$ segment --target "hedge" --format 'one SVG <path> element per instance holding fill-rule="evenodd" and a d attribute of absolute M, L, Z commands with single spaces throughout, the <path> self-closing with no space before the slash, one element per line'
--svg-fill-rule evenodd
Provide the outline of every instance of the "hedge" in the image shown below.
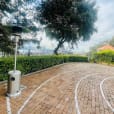
<path fill-rule="evenodd" d="M 106 50 L 102 51 L 94 53 L 94 54 L 91 59 L 91 61 L 98 63 L 105 63 L 112 64 L 114 61 L 114 51 L 109 50 Z"/>
<path fill-rule="evenodd" d="M 66 55 L 62 55 L 56 56 L 57 55 L 54 55 L 50 56 L 28 56 L 18 57 L 17 60 L 17 69 L 21 71 L 23 75 L 26 74 L 37 71 L 43 69 L 59 64 L 68 62 L 88 62 L 88 58 L 84 56 L 77 56 L 73 55 L 73 56 Z M 10 57 L 8 58 L 0 58 L 0 81 L 5 80 L 6 80 L 8 75 L 8 71 L 12 70 L 14 66 L 14 58 Z"/>

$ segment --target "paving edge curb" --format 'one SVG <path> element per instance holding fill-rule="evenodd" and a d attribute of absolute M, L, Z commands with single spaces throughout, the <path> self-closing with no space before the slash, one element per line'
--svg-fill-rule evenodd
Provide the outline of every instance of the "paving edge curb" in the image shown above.
<path fill-rule="evenodd" d="M 23 75 L 21 76 L 23 77 L 28 76 L 39 73 L 45 71 L 49 70 L 50 69 L 55 68 L 59 66 L 61 66 L 69 63 L 63 63 L 61 64 L 55 65 L 41 70 L 30 73 Z"/>
<path fill-rule="evenodd" d="M 35 74 L 45 71 L 49 70 L 50 69 L 55 68 L 59 66 L 61 66 L 69 63 L 63 63 L 61 64 L 55 65 L 41 70 L 30 73 L 20 76 L 22 77 L 29 76 Z M 6 79 L 5 81 L 1 81 L 0 84 L 0 85 L 6 83 L 7 81 Z"/>

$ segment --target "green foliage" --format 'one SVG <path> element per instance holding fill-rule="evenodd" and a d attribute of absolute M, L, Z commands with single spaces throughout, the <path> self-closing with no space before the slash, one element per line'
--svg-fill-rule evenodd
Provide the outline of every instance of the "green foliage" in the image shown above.
<path fill-rule="evenodd" d="M 8 10 L 9 9 L 8 4 L 9 0 L 0 0 L 0 10 L 5 11 L 3 10 Z"/>
<path fill-rule="evenodd" d="M 10 33 L 11 29 L 7 26 L 2 26 L 0 23 L 0 51 L 1 51 L 8 54 L 12 54 L 13 53 L 13 49 L 14 43 L 11 41 L 9 35 L 10 37 Z"/>
<path fill-rule="evenodd" d="M 105 51 L 102 51 L 94 53 L 92 57 L 91 56 L 91 61 L 99 63 L 105 63 L 112 64 L 110 63 L 114 62 L 114 51 L 107 50 L 103 50 Z"/>
<path fill-rule="evenodd" d="M 71 43 L 72 45 L 77 43 L 78 39 L 89 40 L 90 36 L 96 31 L 94 24 L 96 22 L 97 18 L 97 10 L 95 7 L 95 2 L 90 2 L 86 0 L 44 0 L 46 1 L 42 1 L 40 7 L 40 13 L 41 11 L 40 19 L 39 19 L 41 23 L 46 25 L 46 27 L 45 27 L 47 35 L 52 39 L 52 38 L 57 40 L 58 42 L 58 44 L 56 48 L 55 49 L 55 54 L 57 54 L 58 49 L 65 43 L 63 42 Z"/>
<path fill-rule="evenodd" d="M 8 73 L 8 71 L 12 70 L 13 66 L 14 66 L 13 62 L 13 58 L 7 58 L 3 59 L 0 59 L 0 81 L 3 80 L 7 79 Z"/>
<path fill-rule="evenodd" d="M 59 64 L 68 62 L 88 62 L 88 61 L 87 57 L 83 56 L 78 56 L 72 55 L 74 56 L 66 55 L 61 55 L 57 56 L 53 55 L 54 56 L 33 56 L 27 57 L 29 56 L 23 57 L 18 57 L 17 62 L 17 69 L 21 71 L 23 75 L 24 74 L 25 74 L 37 71 L 43 69 Z M 8 73 L 8 71 L 12 70 L 14 65 L 14 58 L 10 57 L 11 58 L 1 58 L 0 61 L 0 80 L 2 80 L 7 79 Z"/>

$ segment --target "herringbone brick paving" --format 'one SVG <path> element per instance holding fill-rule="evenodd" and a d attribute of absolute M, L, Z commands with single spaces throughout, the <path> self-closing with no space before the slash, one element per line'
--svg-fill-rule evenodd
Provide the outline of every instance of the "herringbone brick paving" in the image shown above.
<path fill-rule="evenodd" d="M 23 90 L 21 95 L 15 98 L 11 98 L 10 101 L 12 114 L 16 114 L 23 105 L 24 103 L 36 88 L 38 88 L 42 83 L 51 78 L 54 77 L 52 80 L 50 80 L 42 86 L 36 92 L 27 103 L 23 108 L 20 113 L 23 114 L 77 114 L 77 111 L 75 97 L 75 90 L 76 86 L 80 79 L 84 77 L 85 76 L 90 76 L 85 79 L 82 80 L 79 85 L 77 92 L 78 103 L 80 111 L 80 114 L 113 114 L 113 111 L 108 107 L 101 94 L 100 88 L 100 84 L 103 79 L 108 77 L 110 76 L 114 77 L 114 67 L 111 67 L 102 65 L 85 63 L 70 63 L 59 66 L 58 66 L 42 72 L 23 77 L 21 83 L 27 87 Z M 103 89 L 106 99 L 108 100 L 112 107 L 114 107 L 114 78 L 107 80 L 103 85 Z M 5 95 L 6 91 L 6 84 L 0 84 L 0 114 L 7 114 L 7 108 Z"/>

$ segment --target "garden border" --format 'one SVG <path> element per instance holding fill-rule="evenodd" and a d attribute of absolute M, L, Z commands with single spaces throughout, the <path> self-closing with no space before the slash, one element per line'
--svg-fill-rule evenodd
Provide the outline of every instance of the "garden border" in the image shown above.
<path fill-rule="evenodd" d="M 21 76 L 22 78 L 26 76 L 28 76 L 39 73 L 45 71 L 46 71 L 52 68 L 56 68 L 56 67 L 64 65 L 65 64 L 69 64 L 67 63 L 63 63 L 61 64 L 55 65 L 41 70 L 30 73 L 26 74 Z M 0 84 L 3 84 L 7 82 L 7 80 L 3 81 L 1 81 Z M 70 62 L 68 63 L 72 63 L 74 62 Z"/>

